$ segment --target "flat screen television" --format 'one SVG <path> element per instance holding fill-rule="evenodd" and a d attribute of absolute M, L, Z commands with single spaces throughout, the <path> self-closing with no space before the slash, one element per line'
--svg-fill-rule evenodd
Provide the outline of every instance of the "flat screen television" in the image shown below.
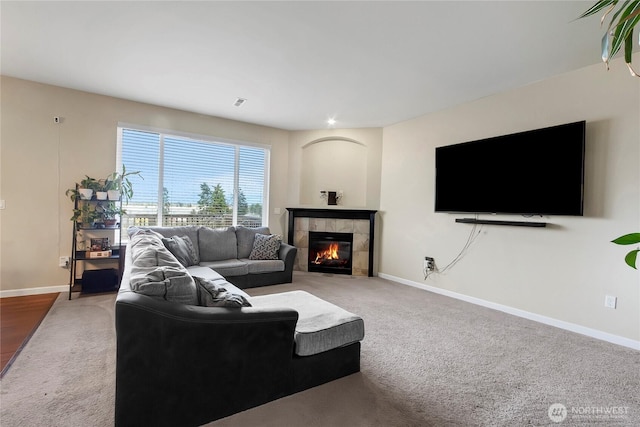
<path fill-rule="evenodd" d="M 583 215 L 585 132 L 585 120 L 567 124 L 439 147 L 435 151 L 435 211 L 457 213 L 492 213 L 534 215 Z"/>

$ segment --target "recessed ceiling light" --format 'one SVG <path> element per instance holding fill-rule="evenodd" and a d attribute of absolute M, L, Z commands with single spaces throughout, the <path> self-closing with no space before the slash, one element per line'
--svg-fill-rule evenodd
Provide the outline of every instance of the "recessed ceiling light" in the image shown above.
<path fill-rule="evenodd" d="M 237 107 L 239 107 L 243 105 L 247 100 L 243 98 L 238 97 L 234 103 L 233 105 Z"/>
<path fill-rule="evenodd" d="M 335 125 L 336 123 L 336 122 L 335 118 L 332 117 L 327 120 L 328 125 Z"/>

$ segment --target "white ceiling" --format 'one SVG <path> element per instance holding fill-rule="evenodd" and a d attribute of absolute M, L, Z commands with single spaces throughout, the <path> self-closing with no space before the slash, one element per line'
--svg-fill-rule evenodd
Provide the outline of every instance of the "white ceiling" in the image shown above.
<path fill-rule="evenodd" d="M 381 127 L 524 85 L 598 62 L 601 33 L 598 17 L 574 20 L 595 1 L 445 1 L 381 2 L 377 1 L 217 2 L 210 1 L 190 2 L 19 2 L 1 1 L 1 73 L 5 75 L 111 96 L 291 130 L 324 128 L 329 117 L 335 117 L 337 128 Z M 248 100 L 241 108 L 232 105 L 238 96 Z"/>

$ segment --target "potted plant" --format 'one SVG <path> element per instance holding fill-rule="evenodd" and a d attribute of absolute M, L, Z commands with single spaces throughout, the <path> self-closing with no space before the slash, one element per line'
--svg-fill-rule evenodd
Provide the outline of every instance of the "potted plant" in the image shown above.
<path fill-rule="evenodd" d="M 97 209 L 99 215 L 101 220 L 105 227 L 112 227 L 116 226 L 119 216 L 126 214 L 126 211 L 116 206 L 114 202 L 110 201 L 105 204 L 99 205 Z"/>
<path fill-rule="evenodd" d="M 602 60 L 609 70 L 609 62 L 624 45 L 624 60 L 632 76 L 636 77 L 640 76 L 632 67 L 634 29 L 640 22 L 640 0 L 630 0 L 623 2 L 616 0 L 599 0 L 579 17 L 582 18 L 603 12 L 600 22 L 602 26 L 607 17 L 611 16 L 610 21 L 602 38 L 601 44 Z M 620 236 L 611 242 L 620 245 L 636 245 L 640 243 L 640 233 L 636 232 Z M 629 267 L 636 269 L 637 260 L 640 252 L 640 248 L 636 248 L 627 253 L 624 260 Z"/>
<path fill-rule="evenodd" d="M 640 0 L 628 0 L 624 2 L 620 2 L 617 0 L 598 0 L 595 4 L 581 15 L 580 18 L 584 18 L 603 11 L 603 14 L 600 21 L 602 25 L 607 17 L 611 14 L 611 19 L 606 29 L 601 42 L 602 60 L 609 69 L 609 60 L 616 55 L 620 48 L 624 46 L 624 60 L 632 76 L 639 77 L 640 76 L 632 67 L 633 41 L 633 35 L 635 26 L 640 22 Z"/>
<path fill-rule="evenodd" d="M 98 181 L 99 183 L 99 187 L 96 191 L 96 199 L 99 200 L 107 200 L 108 196 L 108 192 L 106 186 L 106 179 L 102 179 Z"/>
<path fill-rule="evenodd" d="M 640 243 L 640 233 L 629 233 L 612 240 L 613 243 L 620 245 L 636 245 Z M 640 249 L 634 249 L 627 253 L 624 259 L 626 264 L 632 268 L 637 270 L 636 265 L 638 254 L 640 253 Z"/>
<path fill-rule="evenodd" d="M 115 172 L 109 176 L 106 180 L 105 189 L 108 195 L 108 200 L 113 201 L 120 199 L 120 186 L 118 182 L 118 174 L 119 173 Z"/>
<path fill-rule="evenodd" d="M 81 207 L 73 209 L 73 215 L 70 219 L 71 221 L 75 221 L 78 225 L 79 228 L 91 228 L 94 226 L 94 222 L 98 219 L 100 215 L 96 210 L 95 207 L 85 203 Z"/>
<path fill-rule="evenodd" d="M 86 175 L 85 174 L 85 178 L 80 182 L 79 190 L 80 196 L 83 200 L 89 200 L 93 197 L 93 192 L 99 190 L 101 188 L 99 181 Z"/>
<path fill-rule="evenodd" d="M 140 171 L 128 172 L 123 164 L 122 173 L 114 172 L 106 178 L 104 188 L 108 191 L 108 200 L 118 200 L 122 196 L 124 199 L 125 203 L 129 201 L 133 195 L 133 191 L 132 184 L 129 178 L 134 175 L 138 175 L 141 179 Z"/>
<path fill-rule="evenodd" d="M 92 200 L 93 192 L 99 190 L 102 186 L 99 181 L 86 175 L 85 174 L 85 178 L 78 184 L 76 188 L 67 189 L 65 194 L 70 197 L 71 201 L 75 201 L 78 197 L 83 200 Z"/>

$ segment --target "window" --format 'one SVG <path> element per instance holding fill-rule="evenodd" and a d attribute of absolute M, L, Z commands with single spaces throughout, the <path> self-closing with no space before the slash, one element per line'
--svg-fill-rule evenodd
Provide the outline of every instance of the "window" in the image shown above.
<path fill-rule="evenodd" d="M 134 194 L 125 207 L 127 214 L 122 219 L 124 228 L 131 226 L 151 226 L 155 225 L 172 226 L 201 225 L 217 228 L 238 225 L 253 227 L 267 225 L 268 175 L 269 147 L 217 140 L 201 136 L 186 136 L 175 133 L 151 131 L 129 127 L 118 127 L 118 145 L 119 163 L 124 164 L 127 171 L 141 171 L 142 180 L 134 177 Z"/>

